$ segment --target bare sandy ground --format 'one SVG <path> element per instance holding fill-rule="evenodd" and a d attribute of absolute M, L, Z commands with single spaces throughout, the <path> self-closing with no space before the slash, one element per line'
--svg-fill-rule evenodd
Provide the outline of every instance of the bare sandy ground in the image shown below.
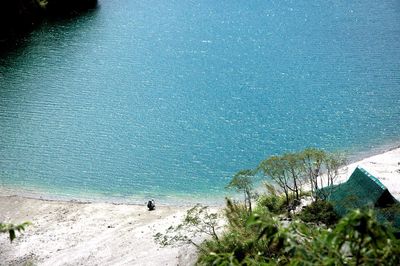
<path fill-rule="evenodd" d="M 102 203 L 87 203 L 56 201 L 50 201 L 14 196 L 0 196 L 0 221 L 16 223 L 26 221 L 32 221 L 32 225 L 12 243 L 9 242 L 8 235 L 0 234 L 0 265 L 22 265 L 27 261 L 40 265 L 194 265 L 196 258 L 196 251 L 194 247 L 188 245 L 177 248 L 171 247 L 161 248 L 154 242 L 153 235 L 159 232 L 164 232 L 170 225 L 179 224 L 188 207 L 162 206 L 151 212 L 147 211 L 146 206 Z M 367 158 L 351 164 L 344 170 L 338 182 L 345 182 L 357 165 L 362 167 L 379 179 L 397 199 L 400 199 L 400 147 L 388 152 Z"/>
<path fill-rule="evenodd" d="M 18 235 L 16 239 L 11 244 L 6 234 L 0 234 L 0 265 L 22 265 L 27 261 L 39 265 L 189 265 L 194 264 L 196 257 L 196 249 L 189 245 L 176 248 L 171 247 L 161 248 L 154 242 L 153 235 L 160 231 L 163 232 L 169 226 L 180 222 L 187 208 L 163 206 L 159 207 L 154 211 L 148 211 L 145 206 L 125 205 L 119 205 L 103 203 L 85 203 L 54 201 L 49 201 L 12 196 L 8 197 L 2 196 L 0 200 L 0 221 L 17 223 L 24 221 L 31 221 L 32 223 L 22 235 Z"/>

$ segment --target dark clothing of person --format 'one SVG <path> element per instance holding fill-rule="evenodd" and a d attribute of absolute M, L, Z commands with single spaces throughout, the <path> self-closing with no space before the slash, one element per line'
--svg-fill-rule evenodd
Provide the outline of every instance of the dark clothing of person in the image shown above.
<path fill-rule="evenodd" d="M 152 201 L 148 201 L 147 206 L 147 207 L 149 210 L 150 211 L 155 210 L 155 204 L 154 200 L 150 200 Z"/>

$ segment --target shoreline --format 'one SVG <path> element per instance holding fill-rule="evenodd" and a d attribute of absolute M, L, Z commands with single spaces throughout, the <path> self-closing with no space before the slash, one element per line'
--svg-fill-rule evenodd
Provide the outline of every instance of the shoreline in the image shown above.
<path fill-rule="evenodd" d="M 365 159 L 379 155 L 398 149 L 400 149 L 400 141 L 394 141 L 396 142 L 386 143 L 378 146 L 374 146 L 370 148 L 367 150 L 360 150 L 356 152 L 351 153 L 345 153 L 348 159 L 347 164 L 348 165 L 358 162 L 359 162 Z"/>
<path fill-rule="evenodd" d="M 98 194 L 89 194 L 85 195 L 69 196 L 52 194 L 41 189 L 35 190 L 34 188 L 30 189 L 21 189 L 14 187 L 0 184 L 0 197 L 9 196 L 15 196 L 30 199 L 35 199 L 47 201 L 71 202 L 84 203 L 103 203 L 119 205 L 125 205 L 144 206 L 146 199 L 138 197 L 137 198 L 119 197 L 112 197 L 102 196 Z M 214 207 L 219 207 L 224 206 L 225 202 L 224 197 L 220 198 L 221 194 L 215 195 L 210 195 L 206 194 L 202 195 L 198 194 L 193 200 L 193 197 L 189 195 L 175 195 L 172 197 L 155 198 L 158 206 L 189 207 L 198 203 Z M 347 165 L 349 167 L 362 162 L 370 158 L 385 154 L 395 150 L 400 150 L 400 142 L 393 142 L 390 144 L 385 144 L 374 147 L 368 151 L 361 151 L 350 154 L 345 153 L 347 158 L 348 158 Z M 340 175 L 339 180 L 343 181 L 344 177 Z M 352 174 L 347 172 L 343 174 Z M 398 200 L 400 200 L 400 191 Z M 356 167 L 352 167 L 353 171 Z M 208 200 L 204 200 L 205 197 Z"/>
<path fill-rule="evenodd" d="M 19 197 L 29 199 L 56 202 L 66 202 L 87 204 L 94 203 L 102 203 L 114 205 L 143 206 L 145 206 L 150 197 L 146 199 L 142 198 L 142 200 L 134 198 L 100 197 L 91 196 L 81 197 L 77 196 L 73 197 L 54 195 L 45 192 L 20 190 L 16 188 L 11 188 L 4 185 L 0 185 L 0 197 Z M 154 198 L 156 201 L 158 206 L 169 207 L 180 207 L 185 208 L 190 207 L 196 204 L 201 204 L 213 207 L 219 207 L 225 204 L 224 199 L 213 195 L 211 196 L 206 194 L 204 195 L 199 195 L 194 199 L 189 196 L 179 196 L 171 197 L 166 200 L 163 198 Z M 206 196 L 208 200 L 201 200 Z"/>
<path fill-rule="evenodd" d="M 17 237 L 11 244 L 7 234 L 0 234 L 0 260 L 7 265 L 21 265 L 27 262 L 31 262 L 37 265 L 191 265 L 195 264 L 197 257 L 197 251 L 195 247 L 189 244 L 176 247 L 160 247 L 154 240 L 153 236 L 159 232 L 163 233 L 169 226 L 179 224 L 190 206 L 164 205 L 156 203 L 156 211 L 148 211 L 145 205 L 127 203 L 89 202 L 75 200 L 39 199 L 25 196 L 11 195 L 5 196 L 0 194 L 0 221 L 7 223 L 20 223 L 26 221 L 33 222 L 22 234 L 17 233 Z M 345 182 L 356 167 L 360 166 L 379 179 L 389 190 L 395 198 L 400 199 L 400 146 L 381 153 L 349 164 L 341 170 L 341 174 L 337 180 L 338 183 Z M 223 208 L 214 206 L 210 209 L 218 212 Z"/>

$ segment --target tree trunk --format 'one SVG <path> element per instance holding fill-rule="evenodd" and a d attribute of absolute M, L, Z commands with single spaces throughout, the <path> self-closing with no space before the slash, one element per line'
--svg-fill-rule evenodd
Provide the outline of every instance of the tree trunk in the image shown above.
<path fill-rule="evenodd" d="M 248 204 L 250 212 L 252 212 L 251 199 L 251 192 L 248 190 L 246 191 Z"/>

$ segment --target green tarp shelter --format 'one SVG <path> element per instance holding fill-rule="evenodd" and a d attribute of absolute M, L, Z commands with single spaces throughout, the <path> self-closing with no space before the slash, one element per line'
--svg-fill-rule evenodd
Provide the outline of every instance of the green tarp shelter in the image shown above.
<path fill-rule="evenodd" d="M 331 190 L 330 196 L 326 199 L 333 204 L 335 210 L 339 216 L 344 216 L 349 211 L 353 209 L 370 208 L 374 208 L 377 214 L 377 218 L 382 222 L 388 222 L 396 227 L 400 228 L 400 203 L 393 197 L 385 186 L 375 177 L 370 174 L 362 168 L 356 168 L 350 177 L 347 182 L 341 184 L 333 187 L 327 188 Z"/>

